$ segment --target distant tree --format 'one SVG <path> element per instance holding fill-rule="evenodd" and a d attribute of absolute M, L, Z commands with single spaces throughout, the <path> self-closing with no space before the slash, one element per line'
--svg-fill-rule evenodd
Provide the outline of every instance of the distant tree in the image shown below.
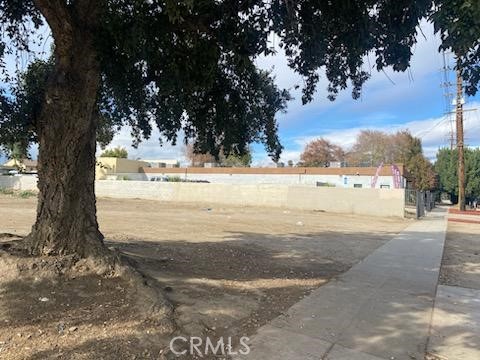
<path fill-rule="evenodd" d="M 221 156 L 221 163 L 220 161 L 221 166 L 228 167 L 249 167 L 251 166 L 252 158 L 250 151 L 242 155 L 238 154 L 232 154 L 225 156 Z"/>
<path fill-rule="evenodd" d="M 410 158 L 422 153 L 421 139 L 415 137 L 407 130 L 402 130 L 393 134 L 389 134 L 385 132 L 376 130 L 362 130 L 357 136 L 356 140 L 352 148 L 347 157 L 348 162 L 354 164 L 368 164 L 371 166 L 376 166 L 381 163 L 401 163 L 406 164 Z"/>
<path fill-rule="evenodd" d="M 389 164 L 400 163 L 404 165 L 412 181 L 412 184 L 415 188 L 423 190 L 432 189 L 436 186 L 436 176 L 433 165 L 430 162 L 423 154 L 422 144 L 420 139 L 414 136 L 407 130 L 402 130 L 392 134 L 376 130 L 362 130 L 358 135 L 354 144 L 351 150 L 347 155 L 347 163 L 350 165 L 364 165 L 377 166 L 382 163 Z"/>
<path fill-rule="evenodd" d="M 413 136 L 408 130 L 403 130 L 391 135 L 390 162 L 395 163 L 402 163 L 411 177 L 413 187 L 420 190 L 429 190 L 434 189 L 437 185 L 437 176 L 433 164 L 424 156 L 421 139 Z"/>
<path fill-rule="evenodd" d="M 325 167 L 329 166 L 330 162 L 335 161 L 343 161 L 345 154 L 344 150 L 339 146 L 323 138 L 319 138 L 308 143 L 300 157 L 301 163 L 303 166 L 312 167 Z"/>
<path fill-rule="evenodd" d="M 293 167 L 294 165 L 294 164 L 293 160 L 288 160 L 287 165 L 288 163 L 288 167 Z"/>
<path fill-rule="evenodd" d="M 250 167 L 252 160 L 251 150 L 249 147 L 246 152 L 242 154 L 233 150 L 228 154 L 225 154 L 223 148 L 221 148 L 217 157 L 209 153 L 198 153 L 193 144 L 187 144 L 184 149 L 184 154 L 187 160 L 190 162 L 191 166 L 204 166 L 205 163 L 216 163 L 220 166 L 227 167 Z"/>
<path fill-rule="evenodd" d="M 440 190 L 449 194 L 453 202 L 457 202 L 458 192 L 457 153 L 456 149 L 452 150 L 447 148 L 442 148 L 437 153 L 437 158 L 435 164 L 435 170 L 438 175 Z M 466 198 L 469 200 L 477 198 L 480 198 L 480 149 L 474 149 L 466 148 L 465 153 L 466 192 Z"/>
<path fill-rule="evenodd" d="M 217 163 L 217 159 L 214 156 L 207 152 L 208 153 L 200 153 L 196 152 L 193 144 L 189 143 L 184 148 L 184 155 L 185 157 L 189 162 L 191 166 L 202 166 L 206 163 Z"/>
<path fill-rule="evenodd" d="M 480 200 L 480 149 L 478 148 L 474 149 L 468 148 L 466 152 L 466 196 L 467 200 L 471 200 L 476 199 Z"/>
<path fill-rule="evenodd" d="M 333 144 L 332 153 L 333 157 L 333 161 L 339 162 L 343 162 L 345 161 L 347 152 L 346 152 L 344 148 L 338 145 Z"/>
<path fill-rule="evenodd" d="M 436 179 L 437 175 L 431 162 L 424 156 L 420 153 L 413 156 L 406 161 L 405 167 L 412 181 L 413 188 L 420 190 L 431 190 L 435 188 L 437 184 Z"/>
<path fill-rule="evenodd" d="M 17 142 L 3 146 L 3 151 L 9 159 L 13 160 L 14 162 L 14 167 L 19 171 L 23 170 L 22 169 L 22 163 L 24 159 L 26 159 L 30 158 L 29 154 L 28 153 L 28 149 L 26 145 L 18 142 Z"/>
<path fill-rule="evenodd" d="M 112 149 L 107 149 L 101 153 L 100 157 L 109 157 L 122 158 L 126 158 L 128 157 L 128 153 L 126 149 L 127 148 L 121 147 L 120 146 Z"/>
<path fill-rule="evenodd" d="M 413 136 L 408 130 L 401 130 L 390 136 L 390 147 L 388 147 L 389 158 L 385 160 L 386 162 L 407 164 L 409 160 L 423 153 L 421 139 Z"/>
<path fill-rule="evenodd" d="M 451 150 L 447 148 L 443 148 L 438 150 L 436 158 L 435 167 L 435 171 L 437 172 L 439 180 L 439 186 L 440 190 L 449 194 L 453 202 L 456 202 L 456 198 L 458 195 L 457 158 L 456 151 Z"/>
<path fill-rule="evenodd" d="M 391 163 L 391 157 L 388 150 L 391 148 L 390 136 L 384 132 L 375 130 L 362 130 L 357 136 L 354 144 L 348 154 L 347 159 L 347 163 L 350 165 L 362 165 L 377 166 L 382 162 L 387 163 Z"/>

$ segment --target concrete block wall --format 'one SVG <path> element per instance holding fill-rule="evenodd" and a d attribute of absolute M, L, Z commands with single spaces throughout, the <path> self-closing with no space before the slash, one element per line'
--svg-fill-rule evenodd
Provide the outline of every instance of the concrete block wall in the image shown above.
<path fill-rule="evenodd" d="M 135 198 L 176 202 L 182 202 L 248 206 L 259 206 L 308 210 L 317 210 L 329 212 L 379 216 L 404 217 L 404 189 L 359 189 L 312 187 L 271 184 L 243 185 L 227 184 L 183 183 L 128 181 L 110 181 L 106 180 L 96 182 L 96 190 L 97 196 L 120 198 Z"/>
<path fill-rule="evenodd" d="M 350 188 L 331 188 L 319 187 L 315 188 L 295 186 L 290 186 L 288 192 L 287 207 L 296 209 L 309 210 L 319 210 L 328 212 L 343 213 L 377 216 L 385 216 L 404 217 L 404 189 L 378 189 L 364 188 L 360 189 Z"/>
<path fill-rule="evenodd" d="M 0 176 L 0 188 L 10 188 L 16 190 L 26 190 L 37 191 L 37 182 L 38 178 L 33 175 L 25 175 L 23 176 Z"/>
<path fill-rule="evenodd" d="M 145 173 L 115 173 L 117 174 L 106 175 L 104 180 L 125 180 L 144 181 L 148 181 L 149 179 Z"/>
<path fill-rule="evenodd" d="M 245 206 L 258 206 L 307 210 L 317 210 L 329 212 L 377 216 L 405 217 L 404 189 L 338 188 L 272 184 L 233 184 L 179 183 L 139 181 L 98 180 L 96 184 L 96 196 L 101 197 L 124 198 L 136 198 L 171 202 L 200 203 Z M 0 180 L 0 187 L 6 187 L 21 190 L 36 190 L 37 177 L 31 176 L 2 176 Z"/>
<path fill-rule="evenodd" d="M 270 185 L 241 185 L 219 184 L 185 183 L 154 182 L 136 181 L 113 181 L 105 180 L 96 182 L 96 194 L 100 197 L 129 198 L 135 198 L 175 202 L 195 202 L 232 205 L 247 206 L 285 207 L 285 201 L 287 197 L 288 186 Z"/>

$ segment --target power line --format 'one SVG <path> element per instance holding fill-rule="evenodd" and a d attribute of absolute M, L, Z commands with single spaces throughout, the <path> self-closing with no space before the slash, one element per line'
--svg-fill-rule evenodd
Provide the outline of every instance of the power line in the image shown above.
<path fill-rule="evenodd" d="M 447 120 L 449 120 L 450 119 L 446 116 L 445 116 L 431 127 L 431 128 L 427 130 L 421 131 L 414 136 L 417 137 L 422 138 L 424 137 L 436 128 L 441 124 Z"/>
<path fill-rule="evenodd" d="M 449 122 L 450 128 L 449 135 L 450 145 L 450 149 L 453 149 L 455 140 L 454 129 L 454 121 L 451 115 L 451 108 L 453 100 L 453 93 L 451 89 L 453 85 L 450 79 L 450 73 L 451 69 L 450 64 L 449 53 L 442 51 L 443 68 L 442 66 L 443 81 L 441 84 L 444 90 L 445 112 L 447 118 Z"/>

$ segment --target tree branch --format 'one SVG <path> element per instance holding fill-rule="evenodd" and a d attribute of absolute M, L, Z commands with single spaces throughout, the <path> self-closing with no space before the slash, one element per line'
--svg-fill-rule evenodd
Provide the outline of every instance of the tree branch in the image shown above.
<path fill-rule="evenodd" d="M 103 1 L 99 0 L 76 0 L 73 6 L 74 11 L 76 16 L 74 17 L 80 21 L 82 26 L 95 26 L 98 18 L 101 2 L 103 5 Z"/>
<path fill-rule="evenodd" d="M 62 52 L 69 48 L 73 38 L 73 33 L 72 18 L 65 0 L 34 0 L 34 3 L 46 20 L 52 32 L 52 35 L 55 41 L 56 49 Z"/>

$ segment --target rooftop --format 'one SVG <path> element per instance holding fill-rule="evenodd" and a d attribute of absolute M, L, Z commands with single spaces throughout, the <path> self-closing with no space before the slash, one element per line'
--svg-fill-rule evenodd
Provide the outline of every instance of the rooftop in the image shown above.
<path fill-rule="evenodd" d="M 293 175 L 348 175 L 355 175 L 374 176 L 378 167 L 295 167 L 273 168 L 236 167 L 214 167 L 210 168 L 200 167 L 176 168 L 153 168 L 143 167 L 141 170 L 145 173 L 176 173 L 183 174 L 187 173 L 200 174 L 250 174 Z M 388 164 L 383 166 L 379 174 L 381 176 L 391 176 L 392 174 L 391 165 Z M 401 174 L 403 176 L 405 172 L 404 166 L 401 164 L 397 164 Z"/>

